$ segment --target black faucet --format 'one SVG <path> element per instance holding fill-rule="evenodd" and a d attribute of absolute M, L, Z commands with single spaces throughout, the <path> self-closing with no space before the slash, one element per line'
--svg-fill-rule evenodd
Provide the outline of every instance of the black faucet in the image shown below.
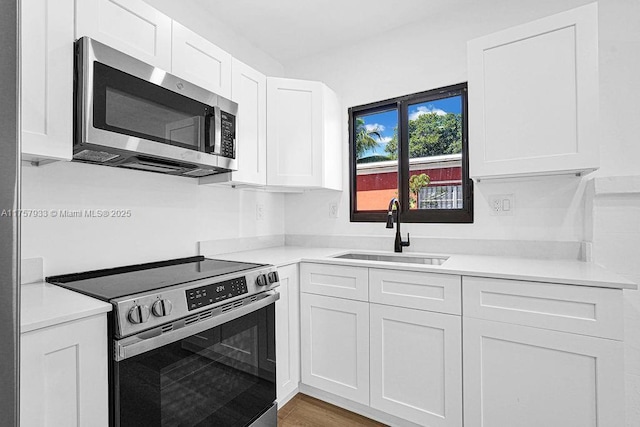
<path fill-rule="evenodd" d="M 401 253 L 402 251 L 402 247 L 408 247 L 410 244 L 409 232 L 407 235 L 407 240 L 406 242 L 402 240 L 400 232 L 400 209 L 401 211 L 400 202 L 396 198 L 392 198 L 389 204 L 387 221 L 386 228 L 393 229 L 393 205 L 396 204 L 396 225 L 397 223 L 396 231 L 394 247 L 394 251 Z"/>

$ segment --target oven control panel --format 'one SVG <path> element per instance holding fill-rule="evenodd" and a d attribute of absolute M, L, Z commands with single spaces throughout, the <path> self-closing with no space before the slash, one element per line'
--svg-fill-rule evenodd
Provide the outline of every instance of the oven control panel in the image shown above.
<path fill-rule="evenodd" d="M 116 338 L 121 338 L 166 324 L 187 316 L 194 315 L 201 311 L 206 311 L 217 305 L 224 305 L 243 298 L 272 289 L 279 286 L 279 279 L 275 266 L 264 265 L 256 269 L 245 270 L 241 273 L 231 273 L 227 275 L 209 278 L 143 293 L 115 299 L 111 301 L 114 305 L 115 329 Z"/>
<path fill-rule="evenodd" d="M 225 300 L 240 295 L 248 293 L 246 277 L 241 277 L 196 288 L 189 289 L 185 291 L 189 311 Z"/>

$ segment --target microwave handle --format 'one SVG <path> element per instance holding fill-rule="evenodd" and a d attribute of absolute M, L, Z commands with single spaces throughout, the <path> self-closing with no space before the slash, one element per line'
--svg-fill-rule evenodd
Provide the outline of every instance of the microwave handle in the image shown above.
<path fill-rule="evenodd" d="M 221 109 L 217 105 L 212 107 L 213 113 L 209 113 L 205 116 L 204 145 L 204 152 L 212 154 L 221 154 L 221 148 L 222 135 L 221 130 Z M 211 123 L 211 118 L 213 118 L 213 127 Z"/>

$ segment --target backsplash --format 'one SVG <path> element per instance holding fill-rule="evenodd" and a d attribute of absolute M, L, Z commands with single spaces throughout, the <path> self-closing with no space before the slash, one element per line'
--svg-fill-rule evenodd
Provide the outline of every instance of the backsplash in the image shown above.
<path fill-rule="evenodd" d="M 22 258 L 44 257 L 44 276 L 197 255 L 198 251 L 197 242 L 215 239 L 232 239 L 271 235 L 280 235 L 284 233 L 283 195 L 263 192 L 243 191 L 212 186 L 199 186 L 197 180 L 136 171 L 131 171 L 76 163 L 58 162 L 49 165 L 23 168 L 22 207 L 48 213 L 46 217 L 25 217 L 22 221 Z M 256 220 L 256 204 L 262 205 L 262 220 Z M 97 216 L 98 211 L 107 211 L 108 216 Z"/>

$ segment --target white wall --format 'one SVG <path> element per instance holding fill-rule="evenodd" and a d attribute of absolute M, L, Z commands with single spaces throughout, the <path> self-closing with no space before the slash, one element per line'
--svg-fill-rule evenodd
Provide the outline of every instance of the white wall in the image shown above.
<path fill-rule="evenodd" d="M 344 153 L 344 188 L 348 189 L 348 139 L 346 113 L 348 107 L 466 81 L 466 42 L 470 39 L 590 2 L 571 0 L 551 2 L 509 2 L 494 0 L 490 2 L 472 2 L 456 16 L 436 16 L 433 21 L 420 23 L 382 34 L 378 37 L 285 65 L 287 76 L 325 81 L 341 98 L 345 118 L 343 131 Z M 584 240 L 584 183 L 577 177 L 550 178 L 478 183 L 475 188 L 475 222 L 469 225 L 408 224 L 404 229 L 416 236 L 423 236 L 563 241 L 568 240 Z M 599 2 L 600 12 L 602 143 L 602 174 L 636 173 L 637 169 L 634 159 L 640 157 L 640 144 L 636 143 L 639 123 L 635 106 L 640 91 L 638 80 L 631 75 L 639 69 L 640 55 L 637 19 L 638 2 L 619 0 L 604 0 Z M 286 232 L 292 234 L 389 234 L 382 224 L 349 223 L 349 195 L 346 191 L 340 194 L 314 193 L 286 196 L 287 203 Z M 488 195 L 514 193 L 516 199 L 514 215 L 509 217 L 491 216 L 488 206 Z M 339 203 L 339 219 L 329 219 L 328 205 L 332 202 Z M 305 206 L 314 205 L 313 214 L 305 213 Z M 551 110 L 554 102 L 549 99 Z"/>
<path fill-rule="evenodd" d="M 284 232 L 282 195 L 197 185 L 197 179 L 174 177 L 152 173 L 111 168 L 102 166 L 60 162 L 44 166 L 23 168 L 22 209 L 39 209 L 58 212 L 58 217 L 36 218 L 24 218 L 22 222 L 22 258 L 44 257 L 45 275 L 66 273 L 196 255 L 198 241 L 279 234 Z M 61 217 L 59 210 L 116 209 L 131 210 L 131 218 L 117 218 Z M 264 220 L 256 221 L 256 203 L 264 205 Z"/>

